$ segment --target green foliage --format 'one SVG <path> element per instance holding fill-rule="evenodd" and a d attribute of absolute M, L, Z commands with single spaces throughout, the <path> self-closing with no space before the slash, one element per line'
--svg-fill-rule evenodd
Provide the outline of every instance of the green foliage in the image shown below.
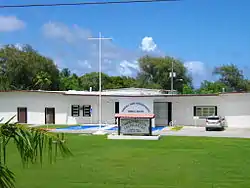
<path fill-rule="evenodd" d="M 248 81 L 244 78 L 243 71 L 239 69 L 236 65 L 232 64 L 228 64 L 230 65 L 223 65 L 219 67 L 216 67 L 213 72 L 215 75 L 219 76 L 219 81 L 229 88 L 235 91 L 248 91 L 249 85 L 249 81 Z"/>
<path fill-rule="evenodd" d="M 6 90 L 7 89 L 23 90 L 28 89 L 37 89 L 56 90 L 58 89 L 59 81 L 59 72 L 56 66 L 51 59 L 44 57 L 34 50 L 33 50 L 31 46 L 25 46 L 23 50 L 17 49 L 12 45 L 8 45 L 0 49 L 0 79 L 2 83 L 4 80 L 8 80 L 2 89 Z"/>
<path fill-rule="evenodd" d="M 66 68 L 64 70 L 63 68 L 61 72 L 60 73 L 60 84 L 59 89 L 64 91 L 67 90 L 81 90 L 82 88 L 80 84 L 80 78 L 75 74 L 71 74 L 70 70 Z"/>
<path fill-rule="evenodd" d="M 15 187 L 15 177 L 13 173 L 8 169 L 7 160 L 7 148 L 8 144 L 12 141 L 16 146 L 18 152 L 22 161 L 24 167 L 31 163 L 35 163 L 38 159 L 42 165 L 44 152 L 47 148 L 49 158 L 51 163 L 53 154 L 55 160 L 57 156 L 57 150 L 59 149 L 64 157 L 72 155 L 70 151 L 66 146 L 63 139 L 60 138 L 58 134 L 56 135 L 45 130 L 44 129 L 27 127 L 27 126 L 16 123 L 10 123 L 16 117 L 14 116 L 9 120 L 0 126 L 0 182 L 1 188 L 11 188 Z"/>
<path fill-rule="evenodd" d="M 3 188 L 11 188 L 15 187 L 15 177 L 14 173 L 9 170 L 8 167 L 2 164 L 0 164 L 0 187 Z"/>
<path fill-rule="evenodd" d="M 110 78 L 110 82 L 106 84 L 106 89 L 114 89 L 125 88 L 134 87 L 138 87 L 138 83 L 136 79 L 134 78 L 123 76 L 111 76 Z"/>
<path fill-rule="evenodd" d="M 184 84 L 182 92 L 182 94 L 194 94 L 195 93 L 194 89 L 190 86 L 186 84 Z"/>
<path fill-rule="evenodd" d="M 186 68 L 185 68 L 183 63 L 179 60 L 175 59 L 171 57 L 155 57 L 145 56 L 139 59 L 140 72 L 138 76 L 138 79 L 142 85 L 147 87 L 147 85 L 154 86 L 154 88 L 160 88 L 168 90 L 172 89 L 171 88 L 171 80 L 170 75 L 172 64 L 173 61 L 173 67 L 175 73 L 176 71 L 176 77 L 174 78 L 174 82 L 175 90 L 180 91 L 182 90 L 183 84 L 186 84 L 191 85 L 191 81 L 192 81 L 191 77 L 189 76 Z"/>
<path fill-rule="evenodd" d="M 21 50 L 12 45 L 7 45 L 0 49 L 0 91 L 11 90 L 89 90 L 91 86 L 93 91 L 99 91 L 99 72 L 93 72 L 82 75 L 77 75 L 73 73 L 67 68 L 65 68 L 60 71 L 51 59 L 41 55 L 29 45 L 23 46 Z M 250 91 L 250 82 L 244 77 L 243 72 L 237 66 L 232 64 L 219 66 L 214 69 L 213 74 L 219 78 L 216 82 L 203 81 L 199 89 L 195 90 L 192 85 L 192 78 L 189 74 L 183 63 L 179 60 L 169 56 L 163 57 L 144 56 L 138 59 L 140 70 L 136 78 L 121 76 L 110 76 L 102 72 L 102 90 L 107 89 L 113 89 L 134 87 L 141 88 L 161 89 L 170 90 L 171 88 L 171 81 L 170 74 L 173 61 L 173 68 L 176 75 L 174 79 L 174 90 L 184 94 L 192 94 L 196 93 L 205 94 L 222 92 L 224 87 L 226 92 L 235 91 Z"/>
<path fill-rule="evenodd" d="M 229 90 L 228 86 L 223 83 L 219 81 L 215 82 L 210 82 L 206 80 L 202 82 L 200 88 L 196 91 L 200 94 L 210 94 L 215 93 L 228 92 Z"/>
<path fill-rule="evenodd" d="M 51 78 L 51 76 L 46 72 L 40 71 L 42 72 L 38 72 L 35 77 L 33 82 L 35 83 L 34 87 L 42 90 L 49 90 L 49 87 L 50 89 L 52 83 Z"/>
<path fill-rule="evenodd" d="M 81 86 L 83 89 L 84 90 L 89 90 L 89 89 L 91 86 L 93 91 L 98 91 L 99 89 L 99 73 L 97 72 L 91 72 L 93 73 L 88 73 L 80 77 L 80 82 Z M 101 75 L 102 79 L 102 89 L 106 89 L 106 85 L 110 82 L 110 77 L 106 74 L 102 73 Z"/>

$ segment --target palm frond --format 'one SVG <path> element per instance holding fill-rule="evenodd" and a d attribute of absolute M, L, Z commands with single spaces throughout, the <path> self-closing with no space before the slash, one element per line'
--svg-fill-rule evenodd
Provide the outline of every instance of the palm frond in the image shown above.
<path fill-rule="evenodd" d="M 22 125 L 17 123 L 11 123 L 15 116 L 14 116 L 9 120 L 0 126 L 0 188 L 14 188 L 14 180 L 15 178 L 13 172 L 9 171 L 6 165 L 6 156 L 7 146 L 10 140 L 13 140 L 16 146 L 21 158 L 24 167 L 31 163 L 35 163 L 38 159 L 42 165 L 44 152 L 47 150 L 49 158 L 50 163 L 54 162 L 53 161 L 53 154 L 55 161 L 58 154 L 58 149 L 63 157 L 72 156 L 72 154 L 68 147 L 65 144 L 64 139 L 64 135 L 60 138 L 59 134 L 52 133 L 40 128 L 28 127 L 26 125 Z"/>
<path fill-rule="evenodd" d="M 3 188 L 14 188 L 15 186 L 15 178 L 14 173 L 9 170 L 6 166 L 0 164 L 0 187 Z"/>
<path fill-rule="evenodd" d="M 26 164 L 30 162 L 32 163 L 36 162 L 39 157 L 41 163 L 43 160 L 43 154 L 45 149 L 47 149 L 49 160 L 52 164 L 53 160 L 53 153 L 56 158 L 57 154 L 57 149 L 59 149 L 63 157 L 71 156 L 72 154 L 64 142 L 57 134 L 49 132 L 46 130 L 41 129 L 37 128 L 32 128 L 17 124 L 16 126 L 17 128 L 15 132 L 15 135 L 14 140 L 22 159 L 23 159 L 23 163 Z M 52 152 L 55 150 L 55 153 Z"/>

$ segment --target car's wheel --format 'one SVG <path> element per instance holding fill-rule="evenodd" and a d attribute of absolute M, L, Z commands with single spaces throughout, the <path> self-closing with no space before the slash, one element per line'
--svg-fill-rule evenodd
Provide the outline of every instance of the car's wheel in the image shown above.
<path fill-rule="evenodd" d="M 206 127 L 206 131 L 209 131 L 209 128 Z"/>

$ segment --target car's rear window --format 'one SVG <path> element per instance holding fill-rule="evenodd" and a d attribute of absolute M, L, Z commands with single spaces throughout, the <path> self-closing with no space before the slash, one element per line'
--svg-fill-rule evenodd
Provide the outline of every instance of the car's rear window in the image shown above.
<path fill-rule="evenodd" d="M 207 120 L 219 120 L 221 118 L 217 117 L 208 117 Z"/>

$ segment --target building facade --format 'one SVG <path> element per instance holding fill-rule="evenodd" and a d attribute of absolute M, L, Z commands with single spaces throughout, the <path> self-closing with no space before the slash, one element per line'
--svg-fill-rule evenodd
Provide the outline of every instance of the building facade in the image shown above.
<path fill-rule="evenodd" d="M 250 127 L 250 93 L 228 93 L 209 95 L 172 95 L 160 90 L 129 88 L 124 89 L 108 90 L 101 92 L 102 109 L 101 114 L 102 124 L 115 124 L 115 119 L 114 117 L 116 113 L 132 113 L 155 114 L 156 116 L 153 122 L 153 126 L 167 126 L 172 122 L 178 125 L 194 125 L 201 126 L 205 125 L 205 117 L 212 115 L 219 115 L 224 116 L 229 127 Z M 16 114 L 14 121 L 18 121 L 22 123 L 33 124 L 66 124 L 70 125 L 79 124 L 99 124 L 99 93 L 86 91 L 63 91 L 59 92 L 37 91 L 9 91 L 7 92 L 0 92 L 0 119 L 3 119 L 3 123 Z"/>

